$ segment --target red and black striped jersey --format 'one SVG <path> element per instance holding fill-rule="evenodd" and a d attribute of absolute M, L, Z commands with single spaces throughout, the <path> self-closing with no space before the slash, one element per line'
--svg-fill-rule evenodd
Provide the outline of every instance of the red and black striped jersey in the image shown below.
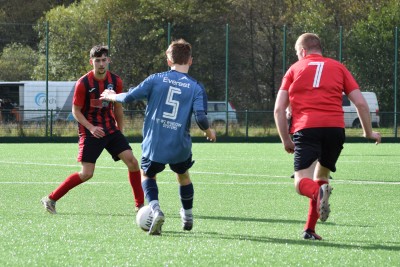
<path fill-rule="evenodd" d="M 73 100 L 73 105 L 81 107 L 81 112 L 89 122 L 95 126 L 102 127 L 106 135 L 113 133 L 119 129 L 116 122 L 114 112 L 114 103 L 99 100 L 101 93 L 106 89 L 112 89 L 117 93 L 121 93 L 123 87 L 121 78 L 117 75 L 107 71 L 105 80 L 97 80 L 94 76 L 93 71 L 90 71 L 79 79 L 76 83 Z M 91 134 L 89 130 L 79 123 L 78 131 L 80 136 L 90 136 Z"/>

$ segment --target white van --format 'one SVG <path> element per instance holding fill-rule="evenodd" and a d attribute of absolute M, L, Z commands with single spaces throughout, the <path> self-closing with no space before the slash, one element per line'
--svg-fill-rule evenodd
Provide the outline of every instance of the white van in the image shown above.
<path fill-rule="evenodd" d="M 345 127 L 347 127 L 360 128 L 361 126 L 360 120 L 359 120 L 356 108 L 354 104 L 350 101 L 346 95 L 343 95 L 342 103 L 343 111 L 344 111 Z M 380 122 L 379 111 L 379 107 L 376 95 L 374 92 L 362 92 L 362 93 L 368 104 L 370 112 L 372 125 L 374 127 L 379 127 Z"/>
<path fill-rule="evenodd" d="M 225 125 L 226 123 L 226 102 L 222 101 L 209 101 L 208 104 L 208 112 L 207 116 L 210 124 L 215 126 L 216 125 Z M 236 124 L 238 123 L 236 114 L 236 110 L 232 104 L 232 103 L 228 102 L 228 124 Z"/>
<path fill-rule="evenodd" d="M 226 102 L 224 101 L 209 101 L 207 107 L 208 112 L 207 113 L 207 117 L 210 125 L 214 126 L 212 127 L 218 126 L 222 126 L 226 125 L 227 120 L 226 111 Z M 236 110 L 232 104 L 232 103 L 228 102 L 228 123 L 229 125 L 238 123 L 236 112 Z M 195 122 L 194 115 L 192 115 L 192 123 L 194 123 Z"/>

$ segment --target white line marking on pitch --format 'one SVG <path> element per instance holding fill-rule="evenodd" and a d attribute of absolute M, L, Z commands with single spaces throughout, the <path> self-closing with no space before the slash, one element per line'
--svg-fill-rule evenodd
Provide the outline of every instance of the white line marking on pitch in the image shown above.
<path fill-rule="evenodd" d="M 261 174 L 226 173 L 222 172 L 215 172 L 193 171 L 193 170 L 189 172 L 192 174 L 201 174 L 220 175 L 237 176 L 258 177 L 279 178 L 283 178 L 287 179 L 289 177 L 286 175 L 282 176 Z M 196 184 L 211 184 L 234 185 L 251 185 L 258 184 L 256 185 L 271 184 L 290 184 L 291 186 L 293 180 L 291 181 L 288 180 L 287 182 L 225 182 L 218 182 L 212 183 L 196 181 Z M 333 183 L 344 184 L 348 184 L 377 185 L 381 184 L 385 185 L 389 184 L 394 185 L 400 185 L 400 182 L 392 182 L 372 181 L 338 180 L 336 179 L 331 182 Z M 80 168 L 80 164 L 54 164 L 46 163 L 24 162 L 0 161 L 0 163 L 6 164 L 29 165 L 49 166 L 70 167 L 76 167 Z M 8 182 L 0 182 L 0 184 L 57 184 L 61 182 Z M 97 165 L 96 168 L 101 169 L 119 169 L 124 170 L 127 168 L 125 166 L 121 167 L 112 166 L 110 167 Z M 89 181 L 84 184 L 112 184 L 125 183 L 123 182 L 93 182 Z M 158 183 L 163 184 L 172 184 L 172 182 L 166 182 L 158 181 Z M 170 172 L 172 171 L 167 169 L 164 171 Z"/>

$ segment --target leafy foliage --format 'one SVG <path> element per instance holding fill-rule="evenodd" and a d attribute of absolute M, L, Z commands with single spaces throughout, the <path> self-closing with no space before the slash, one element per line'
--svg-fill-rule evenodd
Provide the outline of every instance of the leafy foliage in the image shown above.
<path fill-rule="evenodd" d="M 144 0 L 113 0 L 51 1 L 39 0 L 31 3 L 21 0 L 15 0 L 14 6 L 8 0 L 0 9 L 0 42 L 0 48 L 12 43 L 18 43 L 30 47 L 38 54 L 35 58 L 35 66 L 30 76 L 33 79 L 45 79 L 47 59 L 49 64 L 49 80 L 75 80 L 89 70 L 88 53 L 94 44 L 109 44 L 112 58 L 111 70 L 121 76 L 126 87 L 136 85 L 151 73 L 168 70 L 164 53 L 170 39 L 184 38 L 193 44 L 194 52 L 194 63 L 189 73 L 204 84 L 211 100 L 225 100 L 226 96 L 240 110 L 269 110 L 273 108 L 276 93 L 285 70 L 298 59 L 292 47 L 299 34 L 309 31 L 319 34 L 323 41 L 324 55 L 343 61 L 355 75 L 363 90 L 375 91 L 381 104 L 381 110 L 391 110 L 392 102 L 391 96 L 393 80 L 393 30 L 399 23 L 399 4 L 397 0 L 374 1 L 370 0 L 329 0 L 325 1 L 273 0 L 269 1 L 255 0 L 226 0 L 176 1 Z M 46 58 L 46 22 L 48 26 L 48 58 Z M 28 24 L 15 26 L 13 22 L 20 21 L 22 16 Z M 34 32 L 31 25 L 39 17 Z M 16 58 L 16 65 L 25 65 Z M 14 8 L 24 5 L 25 10 Z M 340 35 L 342 26 L 344 36 Z"/>
<path fill-rule="evenodd" d="M 355 24 L 351 32 L 351 37 L 347 46 L 350 57 L 346 63 L 353 71 L 356 78 L 359 82 L 362 90 L 376 92 L 381 103 L 381 110 L 390 110 L 393 103 L 393 90 L 394 82 L 393 78 L 394 62 L 394 31 L 396 26 L 400 24 L 400 3 L 397 1 L 392 1 L 378 9 L 372 9 L 369 14 L 366 20 L 360 21 Z"/>
<path fill-rule="evenodd" d="M 42 17 L 44 12 L 51 9 L 56 6 L 63 5 L 67 6 L 73 2 L 79 2 L 72 0 L 59 0 L 55 1 L 41 0 L 30 1 L 22 0 L 15 0 L 11 1 L 5 0 L 1 0 L 0 3 L 0 51 L 7 45 L 11 43 L 25 43 L 35 49 L 38 38 L 37 34 L 32 30 L 32 26 L 38 19 Z"/>
<path fill-rule="evenodd" d="M 40 20 L 37 27 L 38 32 L 41 37 L 39 50 L 45 56 L 46 48 L 46 22 L 48 22 L 49 41 L 48 44 L 49 75 L 49 80 L 75 80 L 87 72 L 89 65 L 89 51 L 94 44 L 107 44 L 107 23 L 101 23 L 99 24 L 95 18 L 97 12 L 91 8 L 91 1 L 83 1 L 79 4 L 74 4 L 68 7 L 58 7 L 48 12 L 45 17 Z M 45 79 L 45 70 L 44 65 L 46 57 L 42 57 L 39 65 L 35 69 L 34 78 L 40 80 Z M 100 25 L 104 25 L 104 32 L 99 29 Z"/>
<path fill-rule="evenodd" d="M 32 49 L 31 47 L 16 43 L 13 43 L 6 46 L 3 50 L 3 52 L 0 57 L 0 80 L 9 80 L 14 81 L 27 80 L 31 79 L 32 70 L 36 65 L 38 60 L 37 56 L 37 52 Z"/>

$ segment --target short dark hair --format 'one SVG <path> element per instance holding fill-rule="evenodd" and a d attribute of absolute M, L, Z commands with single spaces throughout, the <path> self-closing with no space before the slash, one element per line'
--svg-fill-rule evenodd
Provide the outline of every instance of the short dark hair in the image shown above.
<path fill-rule="evenodd" d="M 100 45 L 95 45 L 90 51 L 90 58 L 99 57 L 104 56 L 102 55 L 108 56 L 109 49 L 108 46 Z"/>
<path fill-rule="evenodd" d="M 184 65 L 188 63 L 192 55 L 192 48 L 190 43 L 189 43 L 183 39 L 177 39 L 179 40 L 172 41 L 168 48 L 166 52 L 168 59 L 174 63 L 175 64 Z"/>

